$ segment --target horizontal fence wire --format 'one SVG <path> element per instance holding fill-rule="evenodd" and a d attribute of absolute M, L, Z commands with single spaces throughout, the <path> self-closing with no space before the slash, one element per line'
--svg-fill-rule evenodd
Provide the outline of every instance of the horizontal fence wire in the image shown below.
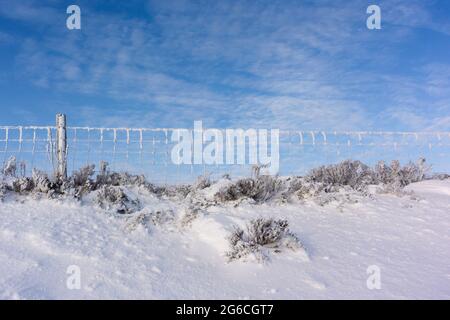
<path fill-rule="evenodd" d="M 237 177 L 250 175 L 252 165 L 248 161 L 243 164 L 224 164 L 175 164 L 172 158 L 172 151 L 178 141 L 172 137 L 180 129 L 174 128 L 111 128 L 67 127 L 67 166 L 69 174 L 88 164 L 95 164 L 97 169 L 101 161 L 108 162 L 110 170 L 145 175 L 150 181 L 161 184 L 191 182 L 200 175 L 209 174 L 216 177 L 226 174 Z M 396 159 L 405 162 L 423 157 L 432 165 L 435 172 L 450 172 L 450 132 L 374 132 L 366 131 L 338 132 L 279 130 L 279 175 L 303 175 L 313 167 L 334 163 L 348 159 L 360 160 L 372 166 L 379 160 L 390 161 Z M 30 175 L 33 168 L 52 174 L 55 172 L 56 128 L 52 126 L 45 127 L 33 126 L 0 127 L 0 156 L 4 166 L 11 157 L 15 157 L 20 166 L 22 175 Z M 271 130 L 267 130 L 268 136 L 268 154 L 274 151 L 270 138 Z M 223 144 L 226 145 L 226 129 L 221 129 Z M 247 161 L 249 150 L 248 140 L 244 140 L 245 147 Z M 195 135 L 194 129 L 188 129 L 189 135 Z M 259 130 L 247 131 L 250 136 Z M 221 157 L 225 163 L 225 154 Z M 209 143 L 204 142 L 202 148 Z"/>

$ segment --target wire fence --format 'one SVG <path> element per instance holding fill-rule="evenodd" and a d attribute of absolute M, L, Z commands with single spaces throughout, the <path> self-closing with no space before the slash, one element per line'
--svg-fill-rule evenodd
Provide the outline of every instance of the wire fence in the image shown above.
<path fill-rule="evenodd" d="M 140 174 L 145 174 L 150 181 L 162 184 L 191 182 L 199 175 L 208 174 L 215 176 L 226 174 L 236 177 L 249 175 L 252 165 L 248 164 L 176 164 L 172 161 L 171 152 L 177 142 L 172 141 L 172 136 L 177 129 L 165 128 L 109 128 L 67 127 L 67 168 L 69 174 L 88 164 L 96 164 L 97 169 L 101 161 L 108 161 L 110 170 Z M 336 132 L 314 131 L 290 131 L 279 130 L 279 175 L 302 175 L 312 168 L 321 165 L 334 163 L 347 159 L 360 160 L 372 166 L 379 160 L 390 161 L 396 159 L 405 162 L 423 157 L 432 165 L 435 172 L 450 172 L 450 132 Z M 0 158 L 4 165 L 13 155 L 16 159 L 21 175 L 30 175 L 33 167 L 51 174 L 55 172 L 57 165 L 55 158 L 56 142 L 56 127 L 20 126 L 0 127 Z"/>

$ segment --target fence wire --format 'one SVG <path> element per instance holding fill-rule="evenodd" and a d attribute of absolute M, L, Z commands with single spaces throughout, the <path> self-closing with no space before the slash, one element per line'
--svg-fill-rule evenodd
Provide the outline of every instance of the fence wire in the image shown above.
<path fill-rule="evenodd" d="M 69 174 L 88 164 L 95 164 L 98 169 L 100 161 L 108 161 L 110 170 L 146 175 L 149 180 L 159 184 L 192 182 L 198 175 L 207 174 L 217 176 L 228 174 L 235 177 L 249 175 L 251 168 L 250 164 L 215 164 L 211 165 L 199 164 L 174 164 L 171 158 L 171 150 L 177 142 L 172 141 L 172 135 L 176 129 L 170 128 L 109 128 L 67 127 L 67 166 Z M 279 147 L 280 160 L 279 175 L 302 175 L 312 168 L 321 165 L 334 163 L 347 159 L 360 160 L 373 166 L 379 160 L 390 161 L 396 159 L 405 162 L 423 157 L 432 165 L 435 172 L 450 172 L 450 132 L 336 132 L 314 131 L 292 131 L 280 130 Z M 55 172 L 56 164 L 55 155 L 56 127 L 17 126 L 15 127 L 0 127 L 0 156 L 4 165 L 13 155 L 19 165 L 21 175 L 30 175 L 33 167 L 51 174 Z M 269 152 L 271 147 L 269 138 Z"/>

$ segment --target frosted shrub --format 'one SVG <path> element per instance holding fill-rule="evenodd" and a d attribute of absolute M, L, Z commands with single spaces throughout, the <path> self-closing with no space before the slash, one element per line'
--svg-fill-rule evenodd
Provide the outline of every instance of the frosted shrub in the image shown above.
<path fill-rule="evenodd" d="M 108 163 L 101 160 L 99 173 L 96 178 L 96 187 L 98 188 L 105 185 L 110 186 L 136 186 L 143 187 L 150 192 L 155 193 L 162 190 L 160 190 L 149 182 L 147 182 L 144 175 L 133 175 L 125 172 L 125 173 L 110 172 L 108 168 Z"/>
<path fill-rule="evenodd" d="M 441 173 L 436 173 L 438 174 L 433 174 L 431 178 L 431 179 L 440 180 L 445 180 L 450 179 L 450 175 L 449 174 Z"/>
<path fill-rule="evenodd" d="M 201 175 L 203 176 L 199 176 L 197 180 L 194 184 L 192 189 L 195 190 L 202 190 L 211 186 L 211 181 L 209 176 L 207 175 Z"/>
<path fill-rule="evenodd" d="M 424 180 L 426 174 L 430 169 L 431 168 L 425 165 L 425 160 L 424 158 L 420 158 L 417 162 L 418 163 L 414 163 L 410 162 L 400 170 L 400 182 L 402 186 L 406 186 L 406 185 Z"/>
<path fill-rule="evenodd" d="M 401 168 L 400 162 L 396 160 L 392 161 L 390 166 L 385 165 L 384 162 L 379 162 L 375 168 L 375 174 L 377 182 L 382 185 L 379 191 L 389 193 L 401 193 L 402 189 L 409 184 L 421 181 L 425 179 L 427 172 L 431 169 L 425 163 L 425 158 L 421 158 L 415 163 L 410 162 L 405 166 Z"/>
<path fill-rule="evenodd" d="M 87 166 L 80 168 L 80 170 L 74 172 L 71 177 L 72 182 L 74 187 L 78 187 L 87 185 L 91 182 L 90 178 L 94 175 L 95 171 L 95 165 L 87 165 Z"/>
<path fill-rule="evenodd" d="M 99 185 L 122 186 L 129 185 L 138 186 L 142 186 L 147 184 L 145 177 L 142 175 L 132 175 L 128 173 L 119 173 L 113 172 L 106 175 L 101 175 L 97 176 L 97 182 Z"/>
<path fill-rule="evenodd" d="M 252 187 L 250 186 L 252 179 L 241 179 L 243 180 L 238 180 L 237 182 L 223 188 L 219 190 L 220 191 L 215 194 L 215 197 L 216 201 L 221 202 L 233 201 L 246 197 L 246 190 L 248 190 Z"/>
<path fill-rule="evenodd" d="M 140 203 L 138 199 L 131 199 L 120 187 L 104 186 L 100 188 L 97 194 L 97 202 L 101 208 L 108 210 L 112 210 L 120 214 L 129 214 L 140 209 Z"/>
<path fill-rule="evenodd" d="M 37 192 L 43 193 L 47 193 L 51 190 L 52 186 L 51 182 L 46 174 L 38 170 L 34 169 L 33 168 L 32 175 L 32 179 L 34 186 L 34 191 Z"/>
<path fill-rule="evenodd" d="M 175 215 L 173 211 L 171 210 L 158 210 L 154 211 L 151 211 L 149 215 L 151 222 L 156 226 L 161 226 L 173 221 Z"/>
<path fill-rule="evenodd" d="M 13 177 L 16 176 L 17 166 L 16 162 L 16 158 L 13 156 L 11 156 L 7 161 L 3 168 L 2 172 L 4 176 L 9 176 Z"/>
<path fill-rule="evenodd" d="M 248 198 L 253 200 L 256 202 L 263 202 L 268 200 L 278 193 L 282 188 L 282 182 L 277 177 L 269 176 L 261 176 L 257 178 L 251 178 L 241 179 L 234 183 L 221 189 L 215 195 L 215 201 L 222 202 L 233 201 Z"/>
<path fill-rule="evenodd" d="M 135 215 L 127 219 L 127 222 L 125 226 L 125 231 L 131 232 L 137 229 L 139 224 L 148 229 L 152 225 L 156 226 L 161 227 L 173 221 L 174 219 L 174 213 L 171 209 L 165 210 L 161 210 L 151 211 L 146 208 L 139 212 Z"/>
<path fill-rule="evenodd" d="M 91 179 L 95 172 L 95 165 L 88 165 L 81 168 L 77 171 L 74 171 L 71 177 L 66 181 L 62 181 L 61 189 L 67 194 L 72 194 L 77 199 L 81 199 L 83 195 L 95 190 L 96 186 L 93 180 Z"/>
<path fill-rule="evenodd" d="M 289 177 L 285 182 L 286 186 L 286 191 L 282 192 L 280 198 L 281 202 L 286 202 L 290 201 L 292 196 L 304 186 L 304 178 L 297 176 L 293 177 Z"/>
<path fill-rule="evenodd" d="M 376 164 L 375 169 L 375 178 L 378 183 L 388 184 L 393 182 L 394 178 L 393 171 L 391 167 L 387 165 L 386 165 L 384 161 L 380 161 Z"/>
<path fill-rule="evenodd" d="M 75 188 L 74 196 L 80 199 L 83 195 L 92 191 L 100 189 L 105 186 L 115 187 L 122 186 L 142 186 L 153 192 L 155 191 L 153 185 L 152 185 L 146 181 L 144 175 L 132 175 L 128 173 L 118 173 L 109 171 L 107 162 L 102 161 L 100 164 L 100 170 L 94 181 L 95 165 L 88 165 L 73 173 L 64 189 L 68 189 Z"/>
<path fill-rule="evenodd" d="M 281 180 L 276 177 L 266 175 L 258 177 L 255 181 L 253 192 L 251 194 L 251 198 L 257 202 L 263 202 L 268 200 L 274 196 L 282 189 L 283 185 Z"/>
<path fill-rule="evenodd" d="M 314 183 L 314 182 L 305 181 L 299 185 L 298 188 L 295 192 L 297 198 L 301 200 L 305 200 L 309 198 L 316 197 L 324 193 L 332 193 L 337 192 L 338 188 L 332 185 L 328 185 L 324 183 L 318 182 Z"/>
<path fill-rule="evenodd" d="M 141 212 L 143 213 L 140 213 L 136 216 L 134 216 L 128 219 L 124 228 L 124 230 L 128 232 L 132 232 L 136 230 L 137 229 L 139 225 L 146 226 L 147 226 L 148 222 L 148 216 L 145 212 Z"/>
<path fill-rule="evenodd" d="M 29 192 L 33 191 L 34 185 L 32 179 L 31 179 L 27 177 L 23 177 L 21 178 L 15 179 L 12 184 L 13 190 L 15 192 L 19 194 L 29 193 Z"/>
<path fill-rule="evenodd" d="M 269 251 L 280 252 L 282 248 L 288 248 L 294 250 L 302 247 L 297 237 L 288 230 L 288 222 L 285 220 L 280 220 L 257 218 L 249 222 L 246 227 L 246 231 L 236 226 L 228 240 L 231 248 L 231 250 L 225 253 L 230 261 L 236 260 L 247 257 L 249 255 L 253 255 L 260 261 L 267 260 Z"/>
<path fill-rule="evenodd" d="M 365 189 L 370 184 L 375 183 L 373 172 L 368 166 L 359 161 L 347 160 L 335 165 L 322 166 L 311 171 L 306 177 L 309 181 L 322 183 L 328 186 L 349 186 L 353 189 L 359 191 Z"/>
<path fill-rule="evenodd" d="M 0 202 L 3 201 L 8 191 L 8 186 L 4 183 L 1 181 L 0 182 Z"/>
<path fill-rule="evenodd" d="M 190 226 L 194 220 L 198 218 L 200 214 L 200 209 L 192 206 L 188 208 L 185 213 L 181 218 L 180 224 L 182 228 L 184 228 Z"/>
<path fill-rule="evenodd" d="M 172 198 L 176 198 L 182 200 L 186 198 L 191 192 L 193 188 L 189 185 L 178 185 L 174 186 L 170 186 L 158 187 L 154 189 L 155 193 L 160 196 L 164 196 Z"/>

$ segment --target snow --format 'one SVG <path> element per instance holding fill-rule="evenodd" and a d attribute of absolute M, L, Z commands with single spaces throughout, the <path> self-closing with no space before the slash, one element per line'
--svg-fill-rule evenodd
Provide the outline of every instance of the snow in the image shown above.
<path fill-rule="evenodd" d="M 178 222 L 185 209 L 183 202 L 160 199 L 150 194 L 136 190 L 128 190 L 139 195 L 145 210 L 174 210 L 176 221 L 162 226 L 149 225 L 147 229 L 141 225 L 133 231 L 127 230 L 128 217 L 111 214 L 95 205 L 87 198 L 84 202 L 11 197 L 0 203 L 0 299 L 7 299 L 231 299 L 351 299 L 450 299 L 450 180 L 442 181 L 425 181 L 407 186 L 412 195 L 377 194 L 353 204 L 320 206 L 311 201 L 291 204 L 269 203 L 258 205 L 243 202 L 240 206 L 222 205 L 210 207 L 188 226 L 181 227 Z M 260 216 L 288 219 L 291 231 L 298 236 L 307 251 L 286 251 L 271 255 L 271 259 L 263 264 L 252 261 L 228 262 L 224 254 L 228 249 L 227 237 L 235 224 L 244 227 L 249 220 Z M 377 265 L 381 272 L 381 290 L 369 290 L 366 284 L 368 266 Z M 81 288 L 73 291 L 67 288 L 68 266 L 79 266 L 81 273 Z M 212 189 L 204 189 L 205 194 L 213 194 Z"/>

